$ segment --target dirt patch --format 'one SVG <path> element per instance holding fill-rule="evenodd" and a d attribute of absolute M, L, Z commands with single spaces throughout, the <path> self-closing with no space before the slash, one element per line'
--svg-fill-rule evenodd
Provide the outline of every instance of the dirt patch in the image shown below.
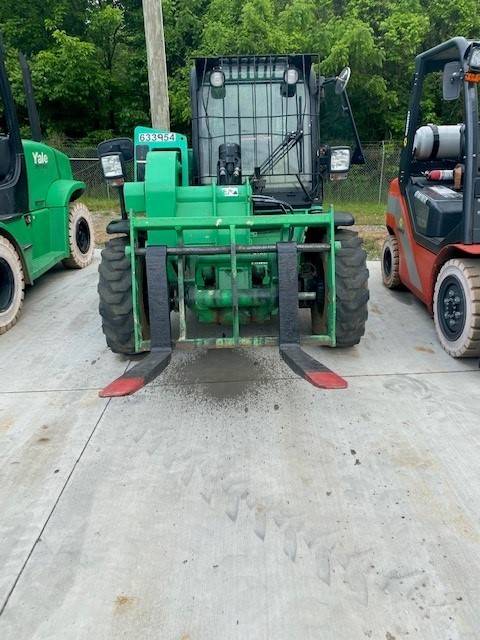
<path fill-rule="evenodd" d="M 357 225 L 352 228 L 357 231 L 361 237 L 369 260 L 377 260 L 380 258 L 383 242 L 386 235 L 386 228 L 382 225 Z"/>
<path fill-rule="evenodd" d="M 118 213 L 113 211 L 103 211 L 99 212 L 93 212 L 92 216 L 94 228 L 96 245 L 99 248 L 103 248 L 105 244 L 110 238 L 115 236 L 109 236 L 106 232 L 106 227 L 111 220 L 116 219 L 120 217 Z"/>
<path fill-rule="evenodd" d="M 434 350 L 428 347 L 422 346 L 415 346 L 415 350 L 419 352 L 430 353 L 432 354 L 435 353 Z"/>
<path fill-rule="evenodd" d="M 264 362 L 254 350 L 240 349 L 209 349 L 202 351 L 197 351 L 192 359 L 177 366 L 174 377 L 183 380 L 182 391 L 192 393 L 197 397 L 202 396 L 209 401 L 230 401 L 243 398 L 252 398 L 258 393 L 258 389 L 271 373 Z"/>
<path fill-rule="evenodd" d="M 135 603 L 137 599 L 133 597 L 121 594 L 116 597 L 115 602 L 115 609 L 118 613 L 126 610 L 132 607 Z"/>
<path fill-rule="evenodd" d="M 6 432 L 12 427 L 14 423 L 14 419 L 10 417 L 6 417 L 0 421 L 0 432 Z"/>

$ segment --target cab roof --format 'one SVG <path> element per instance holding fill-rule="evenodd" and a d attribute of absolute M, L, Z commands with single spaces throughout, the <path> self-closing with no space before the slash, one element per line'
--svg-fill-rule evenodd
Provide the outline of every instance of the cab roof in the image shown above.
<path fill-rule="evenodd" d="M 480 45 L 480 41 L 472 40 L 459 36 L 450 39 L 417 55 L 416 60 L 417 65 L 421 64 L 427 66 L 429 71 L 442 68 L 449 61 L 460 60 L 465 67 L 466 63 L 467 54 L 472 45 Z"/>

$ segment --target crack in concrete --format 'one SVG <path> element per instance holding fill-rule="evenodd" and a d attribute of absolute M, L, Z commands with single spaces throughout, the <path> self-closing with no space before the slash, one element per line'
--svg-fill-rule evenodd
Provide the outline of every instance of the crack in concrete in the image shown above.
<path fill-rule="evenodd" d="M 110 397 L 106 402 L 104 407 L 101 412 L 72 467 L 47 517 L 41 529 L 23 563 L 0 609 L 0 617 L 2 616 L 16 587 L 28 564 L 37 546 L 63 495 L 77 467 L 93 437 L 107 410 L 112 399 Z M 72 389 L 63 391 L 83 391 L 91 389 Z M 39 393 L 45 392 L 49 393 L 59 391 L 57 390 L 44 390 Z M 0 392 L 0 394 L 7 394 L 13 392 Z M 126 371 L 130 362 L 125 366 Z M 33 393 L 31 390 L 25 393 Z"/>

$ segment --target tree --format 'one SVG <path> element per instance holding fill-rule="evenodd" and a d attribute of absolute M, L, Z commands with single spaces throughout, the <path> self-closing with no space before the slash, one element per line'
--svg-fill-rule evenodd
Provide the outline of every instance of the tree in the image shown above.
<path fill-rule="evenodd" d="M 247 0 L 243 3 L 220 0 L 163 0 L 172 128 L 186 133 L 190 128 L 189 70 L 194 56 L 245 53 L 278 53 L 318 52 L 322 60 L 320 72 L 333 75 L 347 64 L 353 69 L 349 93 L 362 140 L 401 138 L 410 90 L 415 54 L 455 35 L 478 37 L 480 22 L 477 0 Z M 31 60 L 35 88 L 45 129 L 73 136 L 94 139 L 108 133 L 130 134 L 133 126 L 149 122 L 149 102 L 142 6 L 142 0 L 17 0 L 16 4 L 0 2 L 0 29 L 7 44 L 9 69 L 13 75 L 15 94 L 20 98 L 20 78 L 15 59 L 16 51 L 24 51 Z M 431 120 L 440 117 L 441 104 L 437 101 L 425 107 Z"/>
<path fill-rule="evenodd" d="M 47 50 L 40 51 L 32 60 L 32 76 L 35 83 L 37 98 L 48 119 L 56 122 L 67 135 L 78 136 L 85 133 L 81 125 L 87 118 L 91 121 L 90 129 L 100 128 L 102 122 L 101 115 L 108 93 L 108 79 L 104 70 L 98 65 L 97 50 L 94 44 L 80 40 L 78 37 L 68 35 L 63 31 L 55 30 L 52 35 L 55 45 Z"/>

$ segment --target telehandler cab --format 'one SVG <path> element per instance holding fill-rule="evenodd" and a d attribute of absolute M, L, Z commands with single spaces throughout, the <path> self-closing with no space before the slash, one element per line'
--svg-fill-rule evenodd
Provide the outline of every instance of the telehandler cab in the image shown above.
<path fill-rule="evenodd" d="M 456 37 L 417 56 L 411 100 L 406 122 L 404 145 L 401 155 L 399 175 L 390 185 L 386 221 L 388 236 L 384 244 L 381 263 L 384 285 L 391 289 L 405 287 L 426 304 L 433 316 L 437 335 L 444 349 L 453 357 L 480 357 L 480 181 L 479 166 L 480 148 L 478 94 L 480 79 L 480 42 Z M 443 116 L 443 123 L 429 124 L 422 121 L 422 107 L 428 107 L 432 100 L 439 105 Z"/>
<path fill-rule="evenodd" d="M 344 388 L 347 382 L 301 350 L 298 308 L 311 308 L 310 340 L 319 345 L 347 347 L 357 344 L 364 333 L 368 297 L 366 256 L 356 232 L 345 228 L 353 224 L 353 216 L 323 206 L 324 180 L 346 178 L 351 163 L 365 162 L 345 88 L 351 72 L 347 67 L 338 77 L 318 77 L 318 58 L 311 55 L 267 55 L 197 58 L 191 72 L 192 146 L 188 148 L 186 136 L 177 133 L 137 126 L 133 143 L 127 139 L 110 140 L 99 145 L 99 156 L 106 179 L 119 190 L 122 219 L 110 222 L 107 232 L 124 234 L 109 241 L 102 254 L 99 276 L 100 312 L 107 343 L 114 352 L 128 354 L 150 351 L 148 356 L 101 392 L 102 397 L 132 394 L 166 368 L 172 353 L 171 310 L 179 311 L 179 328 L 175 343 L 216 347 L 279 344 L 281 356 L 294 371 L 320 388 Z M 232 326 L 231 336 L 226 336 L 224 326 L 216 337 L 190 337 L 186 322 L 193 314 L 197 323 Z M 240 334 L 241 325 L 262 324 L 277 316 L 279 328 L 278 336 Z M 134 182 L 125 182 L 125 164 L 134 158 Z"/>
<path fill-rule="evenodd" d="M 25 284 L 33 284 L 36 279 L 59 262 L 70 268 L 83 268 L 91 262 L 94 249 L 93 226 L 88 208 L 77 199 L 85 192 L 86 184 L 73 179 L 71 165 L 66 155 L 42 143 L 42 135 L 38 114 L 34 100 L 29 69 L 24 55 L 20 57 L 28 113 L 32 135 L 32 140 L 22 140 L 15 106 L 5 66 L 3 45 L 0 37 L 0 334 L 4 333 L 16 323 L 23 303 Z"/>

